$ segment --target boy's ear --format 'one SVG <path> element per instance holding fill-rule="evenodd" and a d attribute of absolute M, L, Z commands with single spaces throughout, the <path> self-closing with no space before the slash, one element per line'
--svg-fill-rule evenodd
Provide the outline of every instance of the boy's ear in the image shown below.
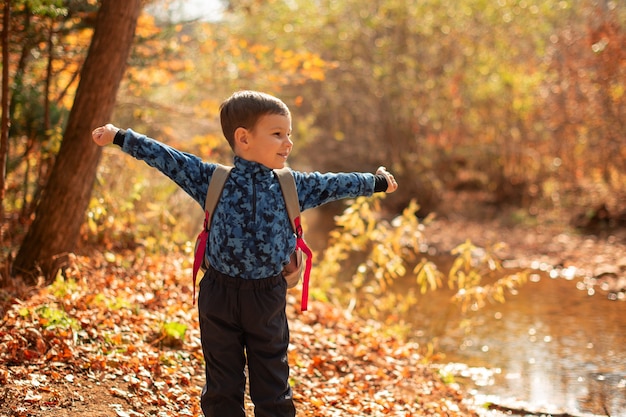
<path fill-rule="evenodd" d="M 238 127 L 235 131 L 234 134 L 235 144 L 243 149 L 246 149 L 248 145 L 249 134 L 248 130 L 242 127 Z"/>

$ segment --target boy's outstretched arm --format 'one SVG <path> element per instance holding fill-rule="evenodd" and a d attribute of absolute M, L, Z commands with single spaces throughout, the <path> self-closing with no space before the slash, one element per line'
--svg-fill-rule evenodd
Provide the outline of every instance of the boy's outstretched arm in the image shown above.
<path fill-rule="evenodd" d="M 111 124 L 107 124 L 104 126 L 98 127 L 92 131 L 92 137 L 95 143 L 100 146 L 104 146 L 113 143 L 116 134 L 120 129 Z"/>
<path fill-rule="evenodd" d="M 387 181 L 387 187 L 386 191 L 387 193 L 391 193 L 397 190 L 398 186 L 397 182 L 392 174 L 388 172 L 384 166 L 381 166 L 377 169 L 376 174 L 379 175 L 383 175 Z"/>

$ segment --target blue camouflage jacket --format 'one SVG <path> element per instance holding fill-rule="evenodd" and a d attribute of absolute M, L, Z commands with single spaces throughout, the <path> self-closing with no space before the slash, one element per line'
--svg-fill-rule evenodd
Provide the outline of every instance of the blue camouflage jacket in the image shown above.
<path fill-rule="evenodd" d="M 272 170 L 261 164 L 235 156 L 233 169 L 224 186 L 221 198 L 212 216 L 210 235 L 208 241 L 207 256 L 211 265 L 220 272 L 227 275 L 247 279 L 259 279 L 277 275 L 288 262 L 290 255 L 295 249 L 296 239 L 289 222 L 283 195 L 277 178 Z M 128 129 L 125 133 L 122 148 L 124 152 L 159 170 L 171 179 L 203 207 L 211 177 L 217 164 L 202 161 L 199 157 L 176 149 Z M 376 177 L 369 173 L 304 173 L 293 170 L 301 211 L 343 198 L 373 195 Z"/>

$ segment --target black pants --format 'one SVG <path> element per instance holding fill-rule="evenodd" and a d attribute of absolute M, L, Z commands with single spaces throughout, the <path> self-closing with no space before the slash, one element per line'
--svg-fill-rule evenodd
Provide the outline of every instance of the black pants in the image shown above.
<path fill-rule="evenodd" d="M 222 274 L 210 267 L 200 284 L 198 303 L 202 346 L 206 367 L 206 381 L 201 398 L 202 411 L 206 417 L 245 417 L 244 399 L 245 385 L 245 367 L 247 359 L 251 398 L 255 406 L 255 417 L 295 417 L 295 409 L 292 399 L 292 391 L 289 385 L 289 369 L 287 355 L 289 332 L 285 309 L 286 305 L 286 283 L 282 275 L 258 280 L 246 280 Z"/>

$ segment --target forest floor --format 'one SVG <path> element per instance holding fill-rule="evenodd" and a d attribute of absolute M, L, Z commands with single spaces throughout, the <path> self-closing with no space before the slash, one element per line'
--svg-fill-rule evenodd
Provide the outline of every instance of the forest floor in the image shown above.
<path fill-rule="evenodd" d="M 6 288 L 2 297 L 12 296 L 11 302 L 0 323 L 0 417 L 36 417 L 53 415 L 57 417 L 200 416 L 199 397 L 204 378 L 196 311 L 192 306 L 188 270 L 180 267 L 188 262 L 184 255 L 170 255 L 167 260 L 105 254 L 104 257 L 75 257 L 63 280 L 59 279 L 52 285 L 35 290 L 15 288 L 11 295 Z M 418 353 L 418 345 L 404 342 L 385 332 L 378 323 L 346 316 L 344 312 L 326 303 L 311 300 L 307 313 L 299 313 L 299 294 L 290 292 L 288 308 L 292 344 L 289 353 L 291 378 L 298 415 L 305 416 L 418 416 L 477 416 L 458 387 L 444 380 Z M 248 415 L 252 415 L 252 406 L 247 398 Z"/>
<path fill-rule="evenodd" d="M 204 378 L 196 311 L 191 302 L 188 259 L 182 254 L 160 259 L 135 253 L 119 254 L 106 253 L 89 257 L 74 256 L 64 278 L 47 287 L 32 288 L 16 285 L 0 289 L 0 417 L 34 417 L 54 415 L 58 417 L 151 416 L 200 416 L 199 397 Z M 403 342 L 387 334 L 378 323 L 347 316 L 333 306 L 317 301 L 312 301 L 306 314 L 298 312 L 298 294 L 289 294 L 288 310 L 292 344 L 289 354 L 296 405 L 300 416 L 477 416 L 472 400 L 453 383 L 447 381 L 419 355 L 417 346 Z M 470 211 L 448 210 L 425 227 L 429 243 L 444 252 L 469 239 L 480 247 L 503 241 L 507 246 L 501 256 L 527 266 L 535 262 L 587 271 L 590 276 L 598 276 L 610 269 L 618 285 L 626 268 L 626 233 L 620 230 L 598 236 L 583 234 L 571 228 L 561 219 L 539 223 L 512 221 L 514 213 L 500 212 L 488 206 L 479 206 Z M 246 400 L 248 412 L 252 416 L 250 401 Z"/>

